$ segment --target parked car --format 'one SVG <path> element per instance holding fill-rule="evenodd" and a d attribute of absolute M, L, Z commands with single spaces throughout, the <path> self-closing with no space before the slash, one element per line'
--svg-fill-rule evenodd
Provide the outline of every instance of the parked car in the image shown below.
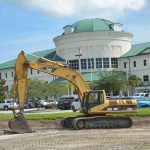
<path fill-rule="evenodd" d="M 4 99 L 6 100 L 0 100 L 0 109 L 4 110 L 5 111 L 6 111 L 12 108 L 13 107 L 17 107 L 17 103 L 15 102 L 12 101 L 14 100 L 8 100 Z"/>
<path fill-rule="evenodd" d="M 56 105 L 56 101 L 54 100 L 47 100 L 47 105 L 54 104 Z"/>
<path fill-rule="evenodd" d="M 35 108 L 39 108 L 43 107 L 40 101 L 39 100 L 35 100 L 34 102 L 33 100 L 35 107 Z"/>
<path fill-rule="evenodd" d="M 80 110 L 80 102 L 79 98 L 75 98 L 72 103 L 71 105 L 71 109 L 75 112 L 75 111 Z"/>
<path fill-rule="evenodd" d="M 25 109 L 30 108 L 35 108 L 35 103 L 30 101 L 31 102 L 26 102 L 24 107 Z"/>
<path fill-rule="evenodd" d="M 150 101 L 146 100 L 140 100 L 136 101 L 138 102 L 138 108 L 150 107 Z"/>
<path fill-rule="evenodd" d="M 73 101 L 75 98 L 76 97 L 61 97 L 57 104 L 57 108 L 64 110 L 65 109 L 71 109 L 71 105 Z"/>
<path fill-rule="evenodd" d="M 148 96 L 148 93 L 136 93 L 132 96 L 130 97 L 132 98 L 139 98 Z"/>
<path fill-rule="evenodd" d="M 48 103 L 46 100 L 39 100 L 39 102 L 41 106 L 42 107 L 46 106 Z"/>

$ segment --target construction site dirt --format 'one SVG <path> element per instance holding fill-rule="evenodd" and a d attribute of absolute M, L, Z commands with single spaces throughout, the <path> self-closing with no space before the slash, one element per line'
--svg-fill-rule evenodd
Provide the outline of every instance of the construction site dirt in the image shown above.
<path fill-rule="evenodd" d="M 60 119 L 56 120 L 28 120 L 28 122 L 31 127 L 35 132 L 31 133 L 21 134 L 12 134 L 8 128 L 7 121 L 0 121 L 0 150 L 56 150 L 77 150 L 75 149 L 82 150 L 150 150 L 150 116 L 145 117 L 132 117 L 133 122 L 133 126 L 131 128 L 121 129 L 97 129 L 81 130 L 65 129 L 61 128 L 60 123 Z"/>

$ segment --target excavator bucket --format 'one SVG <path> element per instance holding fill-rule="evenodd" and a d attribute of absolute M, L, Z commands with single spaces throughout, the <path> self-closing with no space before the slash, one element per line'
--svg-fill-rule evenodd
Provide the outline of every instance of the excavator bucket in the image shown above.
<path fill-rule="evenodd" d="M 15 116 L 15 118 L 10 120 L 8 123 L 9 128 L 15 133 L 20 133 L 18 134 L 27 133 L 32 133 L 33 131 L 32 130 L 25 119 L 23 115 L 24 114 L 20 114 L 17 116 Z"/>

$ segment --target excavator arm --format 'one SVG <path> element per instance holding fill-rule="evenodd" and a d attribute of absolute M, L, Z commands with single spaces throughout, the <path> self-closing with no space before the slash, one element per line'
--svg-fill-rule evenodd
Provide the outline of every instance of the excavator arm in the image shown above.
<path fill-rule="evenodd" d="M 83 96 L 86 91 L 90 91 L 90 89 L 88 85 L 82 76 L 76 71 L 70 68 L 69 67 L 57 62 L 46 59 L 47 58 L 39 57 L 39 59 L 43 62 L 32 61 L 28 61 L 26 60 L 24 52 L 22 50 L 18 56 L 17 61 L 16 59 L 15 76 L 15 80 L 14 78 L 15 85 L 17 85 L 18 91 L 17 89 L 18 93 L 19 105 L 21 109 L 23 109 L 25 101 L 26 96 L 26 92 L 27 74 L 28 68 L 35 69 L 33 70 L 38 70 L 45 73 L 63 78 L 68 81 L 72 83 L 74 85 L 78 92 L 78 95 L 82 104 L 83 98 Z M 16 93 L 15 91 L 14 89 L 14 93 Z M 17 84 L 16 83 L 17 81 Z"/>
<path fill-rule="evenodd" d="M 83 78 L 78 72 L 73 70 L 70 68 L 66 66 L 57 66 L 57 67 L 50 62 L 47 61 L 46 63 L 41 63 L 34 61 L 30 61 L 32 62 L 25 62 L 25 66 L 27 66 L 27 68 L 32 68 L 30 69 L 38 70 L 45 73 L 56 76 L 60 77 L 72 83 L 78 91 L 78 94 L 80 98 L 81 102 L 82 102 L 83 95 L 85 92 L 90 90 L 89 86 L 88 85 Z M 49 70 L 50 68 L 50 72 Z"/>
<path fill-rule="evenodd" d="M 16 94 L 18 94 L 19 110 L 13 109 L 13 112 L 15 119 L 10 120 L 9 123 L 9 127 L 14 131 L 18 133 L 31 132 L 33 132 L 32 131 L 27 123 L 24 118 L 23 114 L 25 101 L 26 99 L 26 92 L 27 80 L 28 68 L 35 69 L 33 70 L 38 70 L 45 73 L 63 78 L 67 80 L 73 84 L 77 90 L 78 91 L 78 95 L 80 99 L 81 105 L 83 104 L 83 96 L 85 92 L 90 91 L 90 89 L 88 85 L 80 74 L 76 71 L 58 62 L 52 61 L 42 57 L 39 57 L 39 62 L 37 61 L 27 61 L 25 55 L 24 51 L 21 51 L 18 56 L 16 61 L 15 70 L 14 84 L 13 87 L 14 99 L 16 99 Z"/>

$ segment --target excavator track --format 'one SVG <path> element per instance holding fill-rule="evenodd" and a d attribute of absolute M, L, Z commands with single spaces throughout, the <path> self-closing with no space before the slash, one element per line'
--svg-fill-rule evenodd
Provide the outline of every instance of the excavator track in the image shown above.
<path fill-rule="evenodd" d="M 98 116 L 90 117 L 84 116 L 80 116 L 78 117 L 73 117 L 65 118 L 61 123 L 62 127 L 76 129 L 76 130 L 87 129 L 102 129 L 109 128 L 107 129 L 122 128 L 128 128 L 132 126 L 132 120 L 128 117 L 122 117 L 106 116 Z"/>

